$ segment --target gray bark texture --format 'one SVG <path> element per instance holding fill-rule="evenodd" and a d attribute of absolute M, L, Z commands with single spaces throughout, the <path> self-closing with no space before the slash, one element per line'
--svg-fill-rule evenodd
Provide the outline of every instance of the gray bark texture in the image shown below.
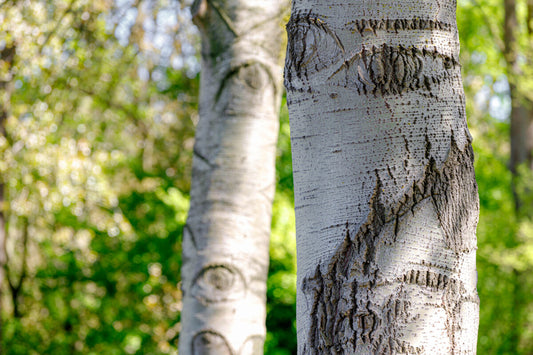
<path fill-rule="evenodd" d="M 202 34 L 202 62 L 200 96 L 200 118 L 197 128 L 190 199 L 191 204 L 183 239 L 183 256 L 182 279 L 183 300 L 179 352 L 184 355 L 191 354 L 262 354 L 265 335 L 266 299 L 266 283 L 269 259 L 269 242 L 272 204 L 275 187 L 275 161 L 279 108 L 282 89 L 283 41 L 283 17 L 288 11 L 288 0 L 197 0 L 193 5 L 194 19 Z"/>
<path fill-rule="evenodd" d="M 298 258 L 297 328 L 299 354 L 472 354 L 476 352 L 479 305 L 475 264 L 476 242 L 475 234 L 479 208 L 470 135 L 466 124 L 464 95 L 458 58 L 459 45 L 455 14 L 456 2 L 448 0 L 294 0 L 288 26 L 288 45 L 285 74 L 292 140 Z"/>

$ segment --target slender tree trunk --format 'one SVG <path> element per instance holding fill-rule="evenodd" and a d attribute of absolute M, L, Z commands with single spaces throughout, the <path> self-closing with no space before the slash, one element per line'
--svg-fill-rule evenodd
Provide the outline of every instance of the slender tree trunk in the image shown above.
<path fill-rule="evenodd" d="M 281 90 L 283 16 L 288 6 L 287 0 L 197 0 L 193 6 L 195 21 L 202 33 L 202 63 L 200 97 L 200 120 L 198 124 L 194 152 L 190 211 L 184 232 L 182 277 L 183 301 L 179 354 L 262 354 L 265 334 L 266 296 L 271 209 L 275 186 L 275 152 L 279 122 L 278 118 Z"/>
<path fill-rule="evenodd" d="M 511 152 L 510 161 L 510 169 L 515 179 L 518 174 L 518 165 L 525 164 L 529 169 L 533 170 L 533 103 L 519 89 L 518 83 L 523 75 L 518 58 L 519 54 L 518 41 L 517 37 L 519 29 L 519 25 L 517 17 L 515 0 L 504 0 L 505 15 L 504 20 L 504 27 L 505 57 L 507 64 L 507 75 L 509 80 L 511 101 L 512 105 L 510 119 L 511 124 L 510 131 Z M 515 199 L 516 210 L 519 211 L 522 204 L 513 182 L 513 191 Z M 528 10 L 527 21 L 531 20 L 533 8 L 533 1 L 528 0 Z M 533 30 L 533 23 L 528 23 L 528 33 L 531 37 Z"/>
<path fill-rule="evenodd" d="M 0 353 L 2 353 L 3 325 L 2 315 L 3 313 L 3 293 L 5 282 L 5 266 L 7 261 L 6 246 L 7 227 L 6 226 L 6 217 L 7 203 L 5 199 L 5 177 L 0 175 Z M 13 88 L 13 84 L 11 78 L 9 76 L 6 81 L 0 81 L 0 137 L 7 138 L 5 126 L 8 115 L 11 95 Z M 11 76 L 11 71 L 16 51 L 16 47 L 12 45 L 6 47 L 0 51 L 0 59 L 7 67 L 7 73 Z"/>
<path fill-rule="evenodd" d="M 5 274 L 6 276 L 5 267 L 7 259 L 6 248 L 6 236 L 7 234 L 5 206 L 5 194 L 4 177 L 0 175 L 0 353 L 2 353 L 3 329 L 3 317 L 4 305 L 3 300 L 4 296 Z M 6 115 L 3 109 L 0 112 L 0 137 L 5 137 L 5 121 Z"/>
<path fill-rule="evenodd" d="M 4 295 L 5 274 L 6 254 L 5 245 L 6 247 L 6 226 L 4 206 L 4 185 L 2 182 L 2 177 L 0 177 L 0 353 L 2 353 L 3 329 L 3 319 L 4 305 L 3 301 Z M 2 123 L 0 121 L 0 126 Z"/>
<path fill-rule="evenodd" d="M 528 169 L 533 170 L 533 102 L 520 90 L 519 81 L 523 79 L 523 73 L 518 58 L 520 51 L 518 40 L 519 30 L 520 29 L 516 10 L 516 0 L 504 0 L 504 37 L 505 49 L 504 54 L 507 65 L 507 76 L 510 88 L 511 103 L 510 124 L 510 143 L 511 147 L 510 160 L 510 169 L 513 176 L 512 185 L 516 214 L 521 217 L 523 208 L 522 196 L 518 193 L 516 183 L 520 176 L 518 167 L 524 163 Z M 514 287 L 512 292 L 509 296 L 513 299 L 510 317 L 508 351 L 512 353 L 517 353 L 519 347 L 523 314 L 524 310 L 522 295 L 524 291 L 524 272 L 515 269 L 512 274 Z M 533 0 L 527 0 L 527 33 L 529 41 L 533 44 Z M 526 213 L 531 214 L 531 209 L 524 205 Z M 527 65 L 532 65 L 531 59 L 526 56 Z M 520 240 L 515 240 L 518 244 Z"/>
<path fill-rule="evenodd" d="M 21 233 L 22 253 L 20 259 L 20 273 L 16 279 L 17 279 L 16 283 L 11 280 L 16 278 L 10 275 L 14 274 L 13 272 L 9 273 L 10 269 L 6 263 L 6 271 L 7 269 L 6 277 L 11 293 L 12 302 L 13 306 L 13 318 L 22 318 L 23 315 L 20 310 L 20 294 L 22 290 L 23 285 L 27 275 L 27 265 L 29 234 L 28 235 L 29 224 L 27 216 L 22 218 L 20 218 L 21 222 Z"/>
<path fill-rule="evenodd" d="M 528 33 L 530 37 L 530 40 L 533 40 L 533 0 L 527 0 L 527 25 Z"/>
<path fill-rule="evenodd" d="M 470 354 L 476 353 L 479 303 L 476 289 L 477 275 L 475 267 L 476 229 L 479 205 L 473 167 L 473 153 L 465 119 L 464 96 L 458 61 L 459 46 L 455 15 L 456 1 L 396 0 L 363 1 L 359 0 L 294 0 L 291 18 L 287 27 L 289 38 L 285 76 L 292 138 L 298 259 L 297 325 L 299 354 Z"/>

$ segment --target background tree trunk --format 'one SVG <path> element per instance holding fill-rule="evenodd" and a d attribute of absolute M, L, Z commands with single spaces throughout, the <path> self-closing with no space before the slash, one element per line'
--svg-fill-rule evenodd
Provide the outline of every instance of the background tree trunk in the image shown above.
<path fill-rule="evenodd" d="M 519 168 L 523 163 L 528 170 L 533 170 L 533 103 L 525 91 L 520 86 L 520 80 L 526 80 L 518 59 L 521 52 L 518 39 L 520 28 L 516 8 L 516 0 L 504 0 L 504 55 L 507 66 L 507 78 L 509 82 L 511 101 L 510 126 L 510 144 L 511 148 L 509 165 L 512 175 L 512 187 L 516 212 L 517 216 L 532 216 L 531 206 L 524 205 L 522 193 L 517 192 L 517 183 L 521 177 Z M 525 278 L 527 274 L 522 271 L 513 268 L 514 287 L 511 295 L 513 308 L 510 313 L 511 321 L 509 325 L 509 351 L 514 354 L 519 351 L 522 326 L 524 322 L 523 312 L 524 304 L 524 297 L 530 297 Z M 527 43 L 533 44 L 533 22 L 531 22 L 533 14 L 533 1 L 527 0 Z M 526 50 L 524 67 L 532 64 Z M 514 236 L 517 244 L 523 243 L 518 236 Z"/>
<path fill-rule="evenodd" d="M 5 274 L 6 254 L 5 246 L 6 242 L 6 225 L 4 207 L 5 202 L 4 195 L 4 184 L 0 181 L 0 351 L 2 351 L 3 327 L 3 317 L 4 305 L 3 301 L 4 295 Z"/>
<path fill-rule="evenodd" d="M 282 40 L 282 19 L 289 5 L 286 0 L 265 1 L 261 0 L 202 0 L 194 2 L 193 11 L 202 35 L 202 63 L 200 97 L 200 120 L 197 127 L 190 201 L 191 205 L 184 233 L 183 248 L 182 287 L 184 292 L 179 354 L 262 354 L 265 335 L 266 287 L 272 202 L 275 188 L 275 158 L 281 90 Z"/>
<path fill-rule="evenodd" d="M 6 123 L 10 108 L 11 94 L 14 88 L 11 78 L 11 71 L 16 51 L 16 45 L 6 46 L 0 51 L 0 62 L 4 63 L 7 74 L 6 80 L 0 80 L 0 95 L 4 96 L 0 98 L 0 139 L 8 140 L 6 129 Z M 4 306 L 3 301 L 3 297 L 6 273 L 6 265 L 7 259 L 6 248 L 7 228 L 6 223 L 7 207 L 4 176 L 0 176 L 0 353 L 2 353 L 3 325 L 2 317 Z"/>
<path fill-rule="evenodd" d="M 511 100 L 510 131 L 511 152 L 510 161 L 510 169 L 514 177 L 518 176 L 518 166 L 525 163 L 528 169 L 533 170 L 533 103 L 524 93 L 519 90 L 519 80 L 524 77 L 518 58 L 520 52 L 517 38 L 519 29 L 519 25 L 517 17 L 515 0 L 504 0 L 505 15 L 504 20 L 504 29 L 505 57 L 507 64 L 507 75 L 509 83 Z M 516 186 L 512 186 L 515 198 L 516 209 L 519 210 L 522 204 L 519 195 L 516 190 Z M 533 5 L 531 1 L 528 2 L 528 21 L 532 15 Z M 528 35 L 532 36 L 532 23 L 528 23 Z M 526 54 L 526 61 L 530 60 Z M 529 40 L 533 43 L 533 37 Z"/>
<path fill-rule="evenodd" d="M 288 30 L 289 40 L 285 74 L 292 138 L 298 260 L 297 328 L 299 354 L 390 354 L 394 353 L 455 354 L 472 354 L 476 352 L 479 303 L 476 290 L 475 235 L 479 207 L 473 167 L 473 153 L 466 124 L 463 91 L 458 59 L 459 46 L 455 15 L 456 1 L 355 1 L 294 0 Z"/>

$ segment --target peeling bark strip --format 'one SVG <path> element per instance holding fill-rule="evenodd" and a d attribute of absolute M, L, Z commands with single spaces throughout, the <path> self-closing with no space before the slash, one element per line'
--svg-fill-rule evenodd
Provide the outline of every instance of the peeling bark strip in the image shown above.
<path fill-rule="evenodd" d="M 464 98 L 458 61 L 459 49 L 455 15 L 455 2 L 451 0 L 329 0 L 294 0 L 292 16 L 287 28 L 289 38 L 285 71 L 285 82 L 291 122 L 298 258 L 297 322 L 298 328 L 298 354 L 475 354 L 476 348 L 479 305 L 476 288 L 475 256 L 476 244 L 475 231 L 479 207 L 473 167 L 473 154 L 465 119 Z"/>
<path fill-rule="evenodd" d="M 303 279 L 302 290 L 308 299 L 312 301 L 309 354 L 343 354 L 360 353 L 360 348 L 376 354 L 424 354 L 424 347 L 414 347 L 402 340 L 403 330 L 413 320 L 407 295 L 401 293 L 405 285 L 417 285 L 430 289 L 436 296 L 443 298 L 445 311 L 450 314 L 450 318 L 456 317 L 462 302 L 473 301 L 470 297 L 464 297 L 465 288 L 462 282 L 445 274 L 434 272 L 429 266 L 424 270 L 410 270 L 396 279 L 386 279 L 380 274 L 379 265 L 375 264 L 376 252 L 380 244 L 395 244 L 398 231 L 396 226 L 383 233 L 387 224 L 398 225 L 400 217 L 414 213 L 415 208 L 422 200 L 431 199 L 446 235 L 447 246 L 457 254 L 470 252 L 476 245 L 462 236 L 466 233 L 460 229 L 468 225 L 467 221 L 476 218 L 475 214 L 478 209 L 477 188 L 474 177 L 473 165 L 473 153 L 470 145 L 462 152 L 452 138 L 449 155 L 441 168 L 437 167 L 434 159 L 430 159 L 422 178 L 414 183 L 408 193 L 394 204 L 388 203 L 381 198 L 382 182 L 377 171 L 375 190 L 370 202 L 371 206 L 369 218 L 354 235 L 350 235 L 348 223 L 344 241 L 330 262 L 326 273 L 322 273 L 319 265 L 313 277 Z M 384 301 L 374 295 L 375 289 L 381 285 L 393 285 L 395 292 Z M 453 331 L 448 334 L 453 345 Z"/>
<path fill-rule="evenodd" d="M 388 95 L 395 94 L 400 94 L 408 90 L 424 89 L 431 92 L 432 86 L 450 77 L 449 71 L 459 65 L 455 57 L 440 53 L 435 46 L 431 49 L 412 46 L 406 47 L 402 45 L 392 46 L 386 43 L 380 45 L 362 46 L 361 50 L 354 54 L 346 53 L 344 45 L 339 38 L 322 19 L 312 14 L 293 16 L 287 26 L 289 37 L 293 40 L 289 42 L 285 84 L 287 88 L 295 89 L 292 78 L 293 72 L 300 80 L 309 81 L 309 76 L 332 67 L 338 67 L 333 73 L 329 74 L 328 82 L 340 78 L 339 84 L 345 87 L 352 87 L 356 89 L 358 94 Z M 433 26 L 437 26 L 436 22 L 416 19 L 406 20 L 398 20 L 376 21 L 358 20 L 354 21 L 353 30 L 360 33 L 373 32 L 383 24 L 394 26 L 400 29 L 412 30 L 416 29 L 431 30 Z M 432 69 L 424 71 L 424 67 Z"/>

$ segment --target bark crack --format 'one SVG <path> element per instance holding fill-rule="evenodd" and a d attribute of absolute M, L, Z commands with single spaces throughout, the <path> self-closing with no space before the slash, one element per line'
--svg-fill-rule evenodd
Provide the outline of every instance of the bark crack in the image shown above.
<path fill-rule="evenodd" d="M 195 146 L 193 149 L 193 154 L 203 162 L 209 166 L 211 168 L 216 168 L 217 166 L 216 164 L 211 162 L 209 159 L 199 152 L 197 148 Z"/>

